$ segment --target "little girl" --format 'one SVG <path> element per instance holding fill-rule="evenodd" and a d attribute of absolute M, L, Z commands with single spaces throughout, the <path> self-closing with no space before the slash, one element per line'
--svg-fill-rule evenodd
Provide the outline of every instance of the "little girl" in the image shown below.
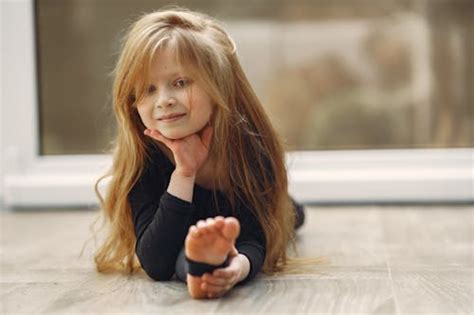
<path fill-rule="evenodd" d="M 111 175 L 105 199 L 98 193 L 104 214 L 110 225 L 110 232 L 94 257 L 99 272 L 117 270 L 132 273 L 141 267 L 154 281 L 170 280 L 175 274 L 178 279 L 187 283 L 189 294 L 195 298 L 210 298 L 222 296 L 237 284 L 248 282 L 260 271 L 271 273 L 283 270 L 288 262 L 286 248 L 293 240 L 296 228 L 303 224 L 304 216 L 303 208 L 288 195 L 284 155 L 281 143 L 244 73 L 238 60 L 234 42 L 218 23 L 206 15 L 181 9 L 152 12 L 143 16 L 133 24 L 126 36 L 115 71 L 113 102 L 118 124 L 118 133 L 112 168 L 96 185 L 104 178 Z"/>

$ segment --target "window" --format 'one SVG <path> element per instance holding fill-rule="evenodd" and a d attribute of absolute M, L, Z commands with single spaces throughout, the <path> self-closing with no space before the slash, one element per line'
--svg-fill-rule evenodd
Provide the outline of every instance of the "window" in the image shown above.
<path fill-rule="evenodd" d="M 257 3 L 241 1 L 238 8 L 224 2 L 217 6 L 209 2 L 180 2 L 190 8 L 205 11 L 223 21 L 236 42 L 242 64 L 277 129 L 286 141 L 291 194 L 302 201 L 316 203 L 432 201 L 472 201 L 472 99 L 472 45 L 471 22 L 464 8 L 468 2 L 399 4 L 394 1 L 362 2 L 356 7 L 341 1 L 326 2 L 298 1 L 275 3 L 267 0 Z M 5 123 L 5 199 L 9 205 L 95 205 L 92 183 L 111 161 L 107 154 L 115 129 L 111 105 L 111 73 L 117 57 L 119 41 L 127 25 L 142 12 L 148 12 L 159 7 L 159 1 L 122 2 L 69 0 L 65 1 L 41 0 L 3 4 L 2 19 L 7 27 L 4 31 L 6 52 L 2 67 L 13 77 L 3 80 L 6 91 L 3 100 Z"/>

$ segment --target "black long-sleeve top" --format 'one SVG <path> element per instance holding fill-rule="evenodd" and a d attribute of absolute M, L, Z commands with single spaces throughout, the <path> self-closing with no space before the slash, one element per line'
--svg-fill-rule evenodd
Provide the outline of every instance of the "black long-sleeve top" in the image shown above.
<path fill-rule="evenodd" d="M 244 282 L 251 280 L 261 269 L 265 256 L 265 237 L 261 225 L 249 209 L 241 202 L 237 202 L 236 212 L 232 212 L 229 202 L 222 192 L 217 191 L 217 207 L 213 197 L 213 192 L 195 184 L 194 186 L 192 203 L 188 202 L 168 193 L 167 189 L 174 166 L 171 162 L 157 147 L 151 150 L 151 161 L 146 163 L 143 173 L 128 195 L 128 200 L 131 207 L 136 239 L 136 253 L 143 269 L 151 278 L 159 281 L 170 280 L 175 272 L 175 264 L 179 253 L 183 246 L 189 227 L 199 220 L 219 215 L 236 217 L 240 222 L 241 230 L 236 242 L 236 249 L 250 260 L 250 271 Z"/>

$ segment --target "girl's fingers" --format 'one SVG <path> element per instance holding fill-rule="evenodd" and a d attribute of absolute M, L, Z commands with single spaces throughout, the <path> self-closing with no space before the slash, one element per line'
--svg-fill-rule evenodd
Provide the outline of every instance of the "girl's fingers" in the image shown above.
<path fill-rule="evenodd" d="M 202 276 L 202 282 L 201 286 L 202 290 L 206 291 L 209 298 L 221 296 L 231 289 L 238 281 L 238 272 L 231 267 L 227 267 L 214 270 L 212 274 L 206 273 Z"/>
<path fill-rule="evenodd" d="M 222 278 L 227 280 L 228 281 L 234 277 L 236 276 L 236 272 L 227 270 L 227 268 L 220 268 L 213 271 L 212 276 L 216 277 L 217 278 Z"/>
<path fill-rule="evenodd" d="M 206 282 L 201 284 L 201 289 L 205 291 L 209 294 L 209 293 L 215 296 L 220 295 L 224 293 L 230 289 L 230 286 L 228 285 L 223 286 L 210 284 Z"/>
<path fill-rule="evenodd" d="M 229 256 L 234 257 L 234 256 L 238 256 L 239 253 L 235 246 L 233 246 L 232 250 L 229 254 Z"/>
<path fill-rule="evenodd" d="M 202 280 L 207 283 L 214 285 L 216 285 L 223 286 L 228 284 L 229 282 L 227 278 L 217 277 L 211 275 L 207 273 L 202 276 Z"/>
<path fill-rule="evenodd" d="M 172 141 L 163 136 L 161 133 L 155 130 L 146 129 L 144 132 L 144 134 L 153 138 L 154 139 L 159 141 L 163 143 L 167 146 L 170 147 Z"/>
<path fill-rule="evenodd" d="M 171 141 L 163 136 L 162 134 L 157 131 L 153 130 L 151 132 L 151 136 L 155 139 L 162 142 L 169 147 L 170 147 L 171 143 Z"/>

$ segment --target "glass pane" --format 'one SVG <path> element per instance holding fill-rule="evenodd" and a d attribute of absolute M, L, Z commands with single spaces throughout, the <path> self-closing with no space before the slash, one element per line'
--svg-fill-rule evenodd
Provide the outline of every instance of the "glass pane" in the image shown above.
<path fill-rule="evenodd" d="M 279 133 L 284 137 L 288 150 L 472 147 L 474 142 L 472 126 L 473 118 L 473 23 L 471 1 L 357 1 L 357 5 L 346 1 L 277 1 L 271 0 L 234 2 L 230 1 L 190 1 L 177 2 L 181 5 L 208 13 L 223 21 L 236 41 L 241 62 Z M 36 4 L 41 154 L 89 154 L 102 153 L 110 147 L 115 128 L 111 102 L 112 71 L 118 55 L 119 43 L 127 26 L 143 12 L 149 12 L 168 3 L 154 0 L 128 1 L 93 0 L 37 0 Z"/>

